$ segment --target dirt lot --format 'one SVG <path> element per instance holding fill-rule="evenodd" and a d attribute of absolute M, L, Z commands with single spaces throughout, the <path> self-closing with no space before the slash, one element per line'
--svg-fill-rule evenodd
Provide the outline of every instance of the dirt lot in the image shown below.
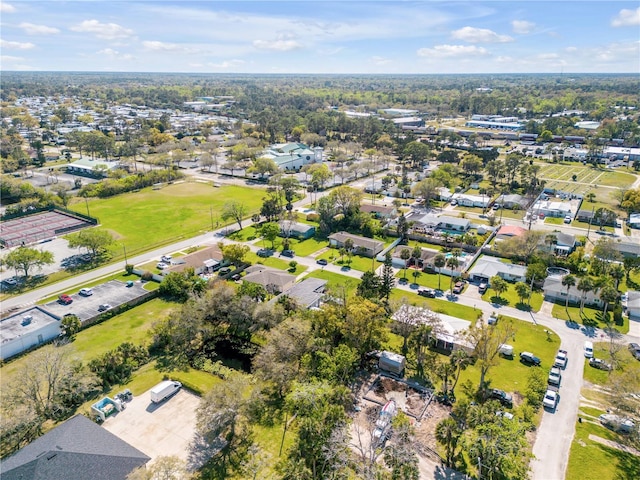
<path fill-rule="evenodd" d="M 157 405 L 151 403 L 149 391 L 137 397 L 127 404 L 127 408 L 116 415 L 108 418 L 103 425 L 104 428 L 149 456 L 153 460 L 160 456 L 176 456 L 187 461 L 190 442 L 195 434 L 196 412 L 200 399 L 193 394 L 183 389 L 174 396 Z"/>

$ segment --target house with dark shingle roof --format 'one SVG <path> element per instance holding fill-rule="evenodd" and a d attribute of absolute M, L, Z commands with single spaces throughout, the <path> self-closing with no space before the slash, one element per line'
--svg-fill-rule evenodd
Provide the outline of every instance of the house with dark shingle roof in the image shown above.
<path fill-rule="evenodd" d="M 1 476 L 3 480 L 123 480 L 134 470 L 145 465 L 151 458 L 82 415 L 76 415 L 26 446 L 0 463 Z"/>

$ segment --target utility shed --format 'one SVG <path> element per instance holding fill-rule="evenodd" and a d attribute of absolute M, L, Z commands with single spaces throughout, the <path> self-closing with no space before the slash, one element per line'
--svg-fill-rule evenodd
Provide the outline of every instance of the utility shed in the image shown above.
<path fill-rule="evenodd" d="M 381 370 L 384 370 L 397 375 L 402 376 L 405 368 L 406 360 L 404 356 L 388 351 L 384 351 L 380 354 L 378 366 Z"/>

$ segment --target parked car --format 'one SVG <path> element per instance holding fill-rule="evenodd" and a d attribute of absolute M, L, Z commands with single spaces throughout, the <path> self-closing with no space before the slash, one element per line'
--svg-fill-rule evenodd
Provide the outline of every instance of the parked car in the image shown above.
<path fill-rule="evenodd" d="M 287 257 L 292 258 L 295 256 L 295 252 L 292 250 L 283 250 L 281 254 L 281 256 L 283 256 Z"/>
<path fill-rule="evenodd" d="M 541 360 L 532 353 L 530 352 L 524 352 L 520 353 L 520 361 L 523 363 L 531 365 L 538 366 L 541 364 Z"/>
<path fill-rule="evenodd" d="M 484 282 L 481 282 L 478 288 L 479 293 L 484 294 L 488 288 L 488 284 Z"/>
<path fill-rule="evenodd" d="M 512 407 L 513 405 L 513 400 L 511 395 L 504 391 L 499 389 L 491 389 L 489 393 L 489 398 L 498 400 L 503 406 Z"/>
<path fill-rule="evenodd" d="M 172 255 L 164 255 L 161 257 L 161 261 L 167 263 L 171 263 L 172 257 Z"/>
<path fill-rule="evenodd" d="M 163 270 L 170 267 L 170 265 L 166 263 L 162 262 L 161 262 L 156 265 L 156 266 L 159 270 Z"/>
<path fill-rule="evenodd" d="M 418 295 L 423 296 L 429 298 L 435 298 L 435 291 L 431 289 L 419 289 L 418 291 Z"/>
<path fill-rule="evenodd" d="M 638 360 L 640 360 L 640 346 L 636 343 L 630 343 L 628 347 L 632 355 L 633 356 Z"/>
<path fill-rule="evenodd" d="M 318 259 L 316 263 L 319 265 L 324 266 L 328 265 L 328 260 L 324 259 Z"/>
<path fill-rule="evenodd" d="M 272 255 L 272 251 L 268 249 L 259 249 L 257 252 L 257 256 L 265 258 L 265 257 L 269 257 Z"/>
<path fill-rule="evenodd" d="M 611 371 L 612 370 L 612 366 L 608 363 L 603 360 L 604 359 L 600 359 L 593 357 L 589 360 L 589 365 L 594 368 L 607 371 Z"/>
<path fill-rule="evenodd" d="M 548 389 L 545 394 L 544 398 L 543 399 L 543 407 L 554 411 L 558 402 L 558 394 L 555 390 L 549 389 Z"/>
<path fill-rule="evenodd" d="M 10 286 L 14 286 L 17 285 L 18 282 L 16 278 L 15 277 L 11 277 L 6 279 L 3 282 Z"/>
<path fill-rule="evenodd" d="M 80 288 L 79 294 L 83 296 L 90 296 L 94 293 L 93 292 L 91 288 L 82 288 L 81 290 Z"/>
<path fill-rule="evenodd" d="M 487 319 L 487 323 L 490 325 L 496 325 L 498 322 L 498 316 L 494 314 L 493 314 Z"/>
<path fill-rule="evenodd" d="M 566 224 L 570 224 L 572 221 L 572 217 L 570 215 L 566 215 L 568 216 L 565 216 L 563 222 Z"/>
<path fill-rule="evenodd" d="M 587 358 L 592 358 L 593 356 L 593 343 L 590 341 L 585 341 L 584 346 L 584 356 Z"/>
<path fill-rule="evenodd" d="M 59 297 L 58 301 L 62 304 L 64 305 L 68 305 L 72 303 L 73 301 L 73 300 L 69 295 L 65 294 L 61 294 Z"/>
<path fill-rule="evenodd" d="M 567 351 L 565 350 L 558 350 L 557 354 L 554 361 L 554 366 L 557 367 L 564 369 L 566 366 L 568 358 L 567 355 Z"/>
<path fill-rule="evenodd" d="M 559 386 L 561 382 L 561 372 L 560 368 L 556 367 L 552 367 L 549 374 L 548 378 L 548 382 L 549 384 Z"/>
<path fill-rule="evenodd" d="M 458 282 L 456 282 L 452 290 L 452 291 L 454 294 L 458 294 L 462 292 L 464 285 L 464 283 L 460 281 Z"/>
<path fill-rule="evenodd" d="M 218 273 L 219 273 L 220 276 L 223 276 L 228 274 L 231 272 L 231 268 L 227 267 L 224 267 L 220 269 Z"/>
<path fill-rule="evenodd" d="M 101 304 L 100 306 L 99 304 L 98 310 L 99 312 L 103 312 L 108 310 L 112 308 L 110 304 Z"/>

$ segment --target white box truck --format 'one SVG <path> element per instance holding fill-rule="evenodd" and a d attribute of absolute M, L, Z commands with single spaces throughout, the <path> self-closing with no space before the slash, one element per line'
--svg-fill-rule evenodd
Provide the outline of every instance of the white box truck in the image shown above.
<path fill-rule="evenodd" d="M 182 386 L 180 382 L 169 380 L 160 383 L 152 388 L 150 392 L 151 401 L 154 403 L 159 403 L 173 395 L 179 391 Z"/>

